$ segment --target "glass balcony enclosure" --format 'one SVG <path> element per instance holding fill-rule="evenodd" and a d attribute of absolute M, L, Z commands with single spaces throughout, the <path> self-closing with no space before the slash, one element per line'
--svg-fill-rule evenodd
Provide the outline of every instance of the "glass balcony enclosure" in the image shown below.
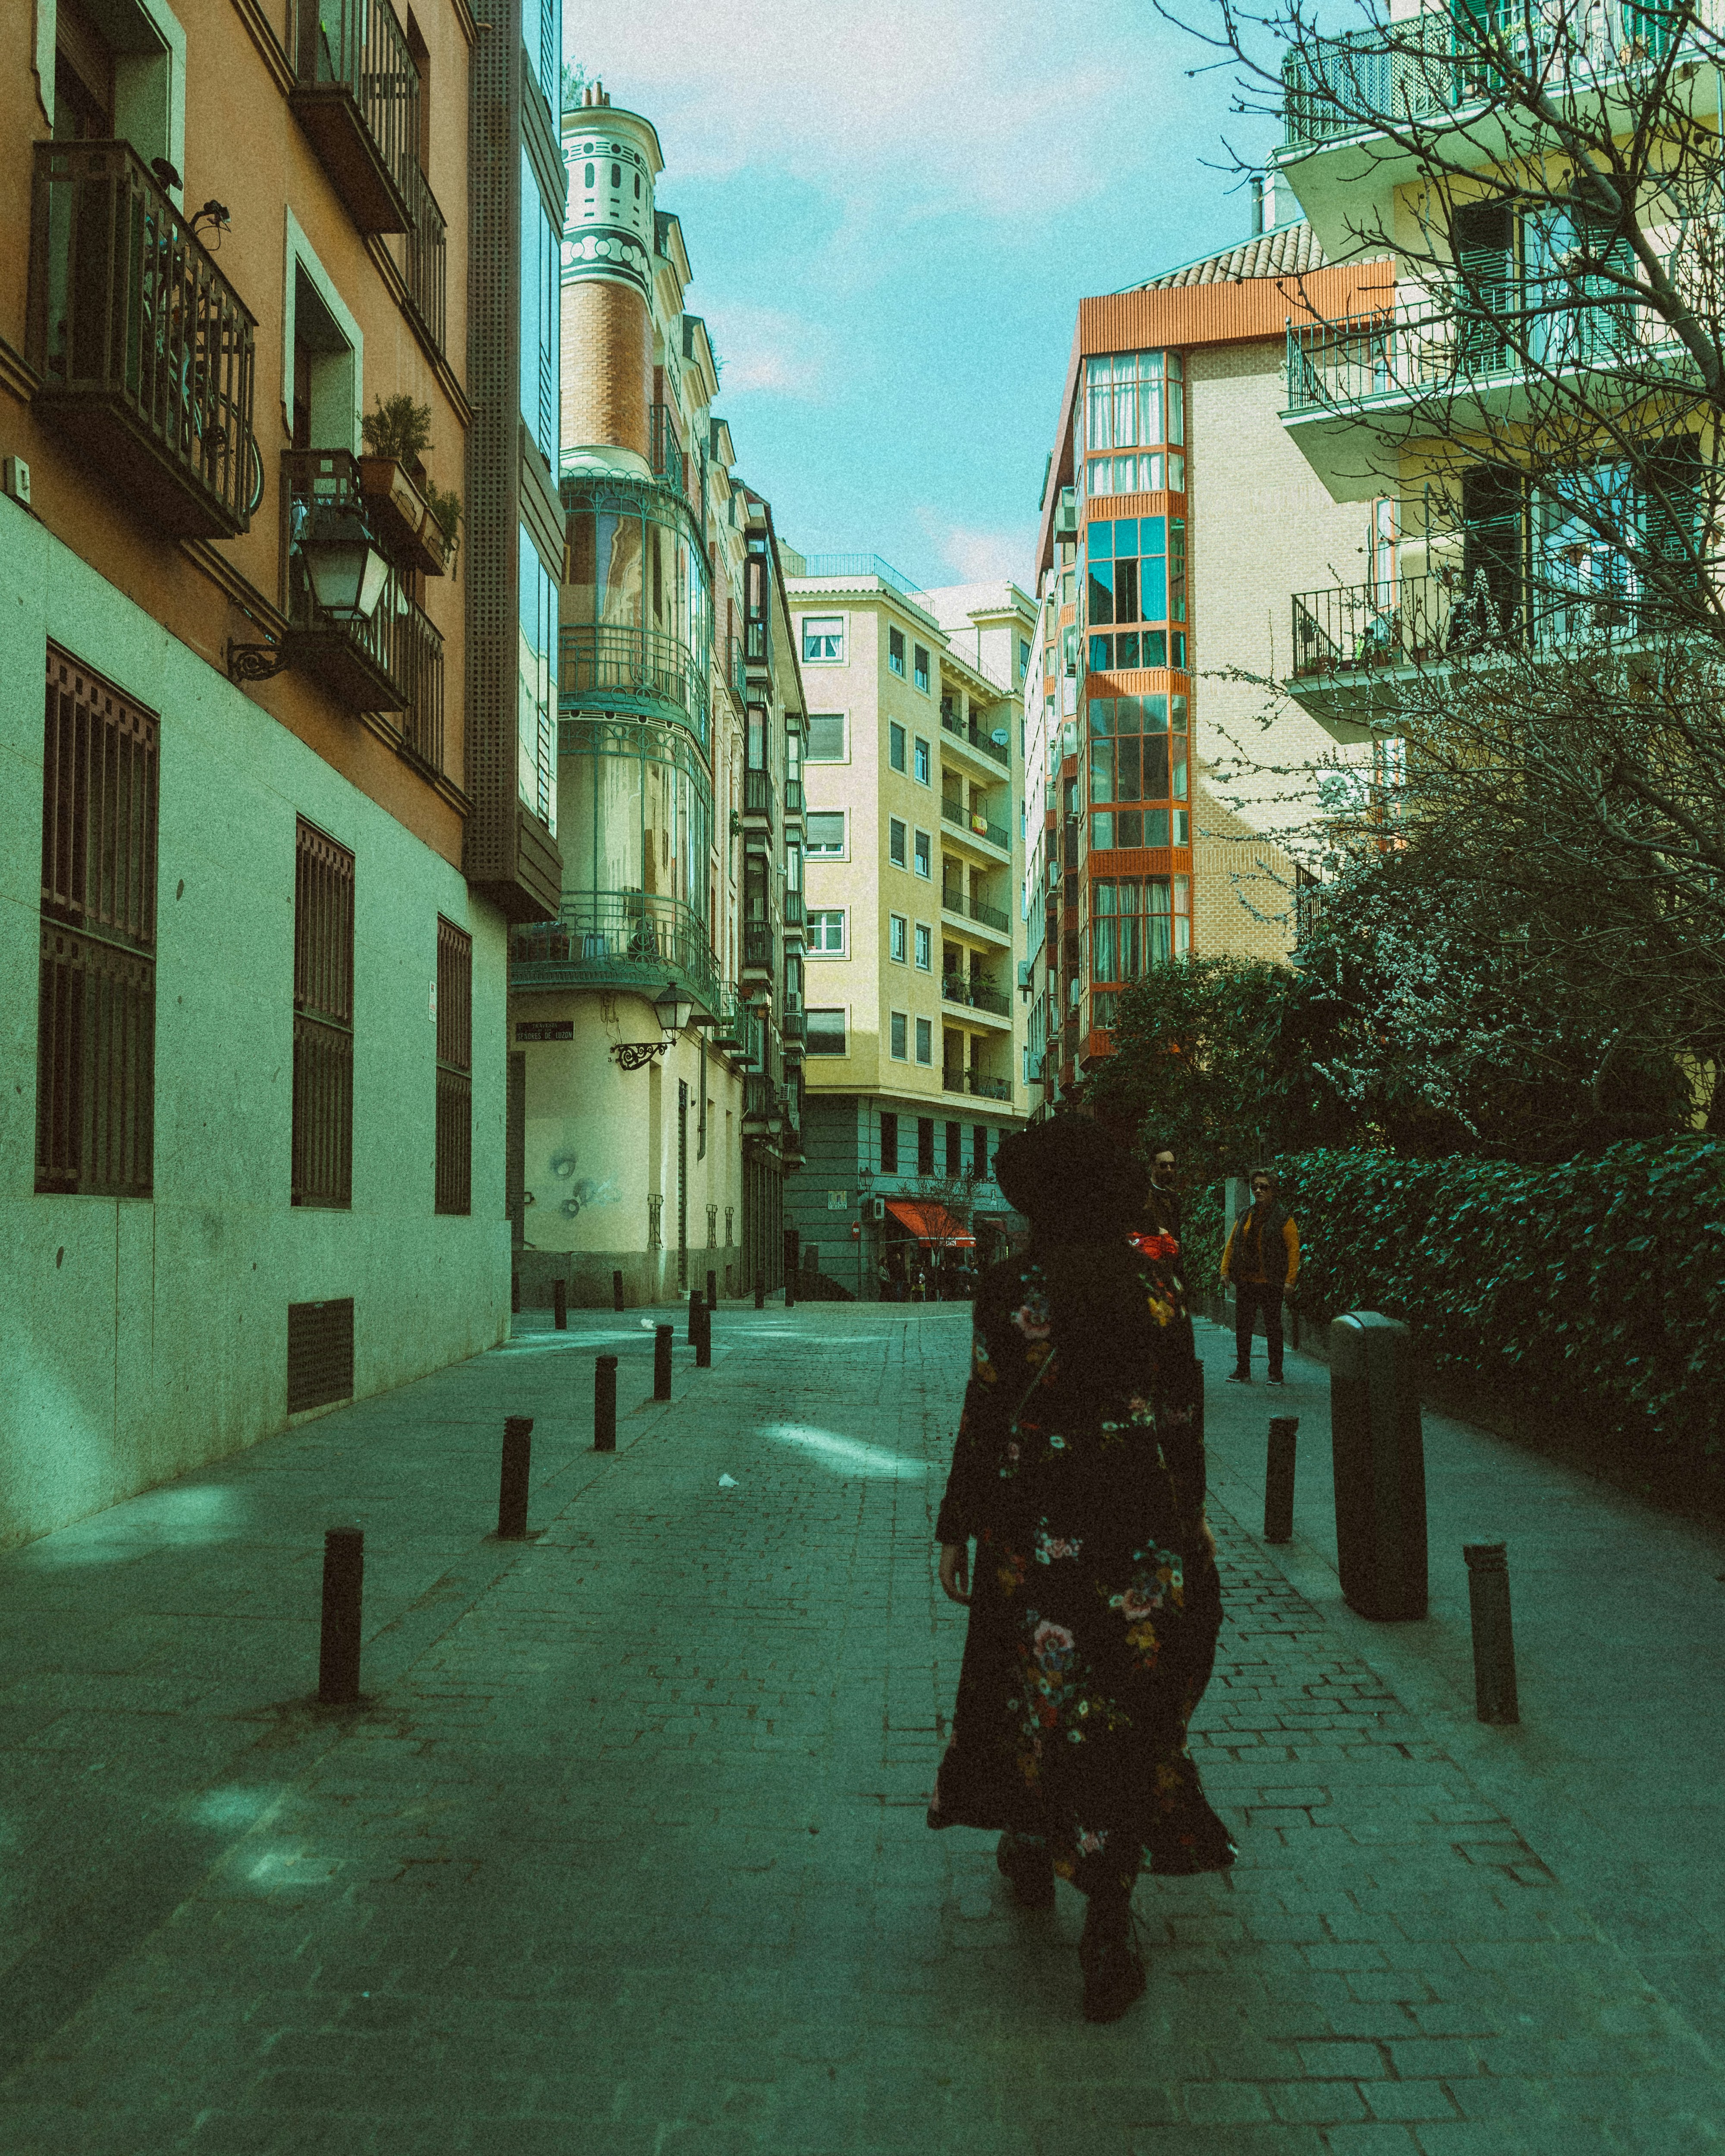
<path fill-rule="evenodd" d="M 706 932 L 709 903 L 706 868 L 711 841 L 712 799 L 710 783 L 692 739 L 680 726 L 643 718 L 564 718 L 559 725 L 558 824 L 567 901 L 577 894 L 611 892 L 675 900 Z"/>
<path fill-rule="evenodd" d="M 644 711 L 675 706 L 675 715 L 707 747 L 707 692 L 712 624 L 707 564 L 680 497 L 658 486 L 608 475 L 603 480 L 566 479 L 562 488 L 567 519 L 568 565 L 561 598 L 560 621 L 565 652 L 577 675 L 563 683 L 565 706 L 604 705 Z"/>

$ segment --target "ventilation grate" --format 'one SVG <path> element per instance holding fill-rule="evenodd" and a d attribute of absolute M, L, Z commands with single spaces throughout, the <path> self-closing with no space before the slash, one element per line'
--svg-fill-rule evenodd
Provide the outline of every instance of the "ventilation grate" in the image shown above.
<path fill-rule="evenodd" d="M 336 1401 L 352 1399 L 354 1389 L 354 1302 L 351 1297 L 295 1304 L 288 1306 L 287 1410 L 290 1414 Z"/>

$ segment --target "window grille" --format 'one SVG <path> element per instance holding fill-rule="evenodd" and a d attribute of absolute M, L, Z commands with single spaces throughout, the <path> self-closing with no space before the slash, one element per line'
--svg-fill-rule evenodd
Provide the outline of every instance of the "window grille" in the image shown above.
<path fill-rule="evenodd" d="M 38 1056 L 36 1189 L 39 1192 L 148 1196 L 152 1188 L 154 1016 L 158 798 L 158 719 L 52 644 L 47 648 Z"/>
<path fill-rule="evenodd" d="M 437 922 L 435 1085 L 435 1209 L 439 1214 L 468 1214 L 471 1209 L 472 941 L 470 935 L 439 916 Z"/>
<path fill-rule="evenodd" d="M 295 942 L 291 1201 L 295 1205 L 342 1208 L 352 1204 L 354 925 L 354 855 L 301 819 L 297 824 Z"/>

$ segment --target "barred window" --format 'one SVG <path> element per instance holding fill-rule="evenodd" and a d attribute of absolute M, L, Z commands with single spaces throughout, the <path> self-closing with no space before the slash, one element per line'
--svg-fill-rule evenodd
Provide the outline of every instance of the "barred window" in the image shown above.
<path fill-rule="evenodd" d="M 354 855 L 302 819 L 297 825 L 294 970 L 294 1069 L 292 1121 L 291 1201 L 294 1205 L 346 1208 L 352 1199 L 354 932 Z"/>
<path fill-rule="evenodd" d="M 38 1192 L 148 1196 L 152 1189 L 154 1017 L 158 798 L 158 719 L 52 644 L 47 646 L 35 1187 Z"/>
<path fill-rule="evenodd" d="M 468 1214 L 471 1209 L 472 939 L 469 934 L 439 915 L 437 924 L 436 1006 L 435 1209 L 439 1214 Z"/>

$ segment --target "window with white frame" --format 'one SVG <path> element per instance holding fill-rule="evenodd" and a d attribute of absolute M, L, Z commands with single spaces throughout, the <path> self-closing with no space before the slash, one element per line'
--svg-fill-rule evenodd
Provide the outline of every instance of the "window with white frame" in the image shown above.
<path fill-rule="evenodd" d="M 919 1017 L 916 1021 L 916 1060 L 922 1065 L 927 1065 L 932 1063 L 932 1027 L 931 1019 Z"/>
<path fill-rule="evenodd" d="M 890 1014 L 890 1054 L 892 1060 L 908 1060 L 907 1031 L 907 1014 L 895 1011 Z"/>
<path fill-rule="evenodd" d="M 932 932 L 931 925 L 917 922 L 915 930 L 915 963 L 916 968 L 926 972 L 932 971 Z"/>
<path fill-rule="evenodd" d="M 843 909 L 812 910 L 807 914 L 806 954 L 810 957 L 845 956 L 845 932 L 846 915 Z"/>
<path fill-rule="evenodd" d="M 888 663 L 890 670 L 902 680 L 906 673 L 906 639 L 902 631 L 895 628 L 889 628 L 888 639 Z"/>
<path fill-rule="evenodd" d="M 932 840 L 930 834 L 919 829 L 915 833 L 914 847 L 914 869 L 916 875 L 926 880 L 932 880 Z"/>
<path fill-rule="evenodd" d="M 839 615 L 803 618 L 803 660 L 804 664 L 843 664 L 845 657 L 845 617 Z"/>
<path fill-rule="evenodd" d="M 906 916 L 892 914 L 889 917 L 889 957 L 894 963 L 903 963 L 906 962 L 908 952 L 908 924 Z"/>
<path fill-rule="evenodd" d="M 918 737 L 914 742 L 913 775 L 916 782 L 926 786 L 931 783 L 932 763 L 932 752 L 929 742 Z"/>
<path fill-rule="evenodd" d="M 892 865 L 903 868 L 907 865 L 907 827 L 902 820 L 894 818 L 889 821 L 889 855 Z"/>
<path fill-rule="evenodd" d="M 807 1028 L 806 1052 L 809 1055 L 845 1055 L 846 1052 L 846 1010 L 843 1008 L 809 1009 L 806 1012 Z"/>
<path fill-rule="evenodd" d="M 913 675 L 915 687 L 924 694 L 928 693 L 930 686 L 930 654 L 927 648 L 917 644 L 913 649 L 914 667 Z"/>
<path fill-rule="evenodd" d="M 807 811 L 804 817 L 804 855 L 809 859 L 843 857 L 845 850 L 845 815 L 844 811 Z"/>
<path fill-rule="evenodd" d="M 906 732 L 902 726 L 896 722 L 889 722 L 889 763 L 891 769 L 902 773 L 906 770 Z"/>
<path fill-rule="evenodd" d="M 802 759 L 804 763 L 843 762 L 846 755 L 846 721 L 844 713 L 811 712 L 807 716 L 806 735 Z"/>

